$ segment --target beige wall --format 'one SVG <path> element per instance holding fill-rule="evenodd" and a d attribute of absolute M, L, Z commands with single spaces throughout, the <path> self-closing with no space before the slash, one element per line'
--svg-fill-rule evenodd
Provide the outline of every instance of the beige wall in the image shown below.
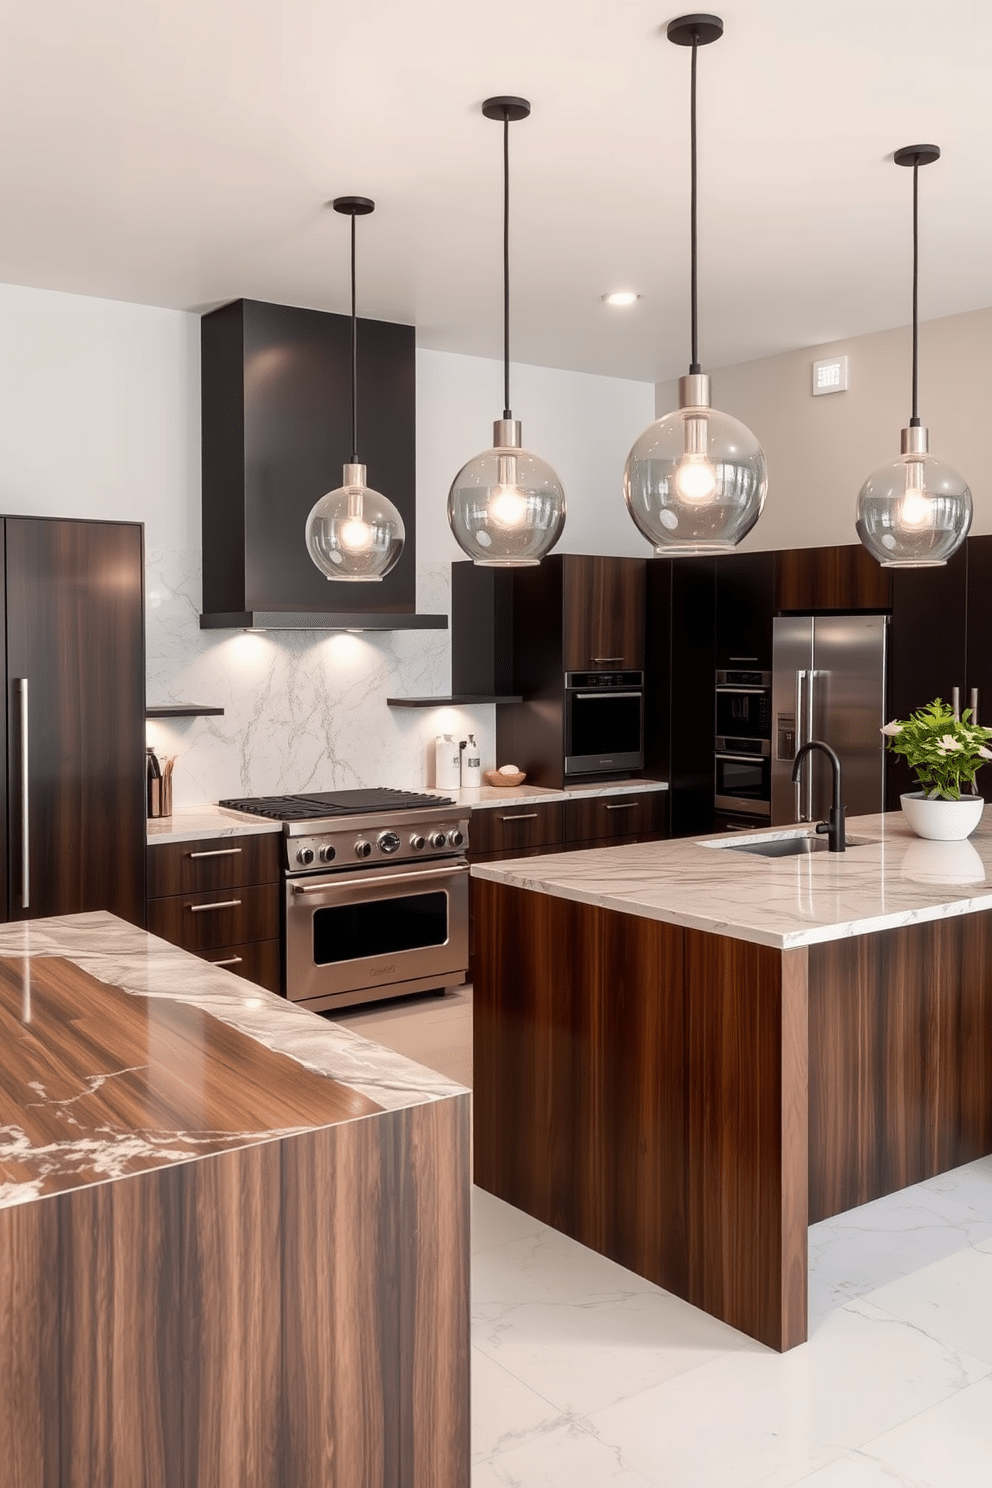
<path fill-rule="evenodd" d="M 898 456 L 900 428 L 909 423 L 911 332 L 905 327 L 782 354 L 712 372 L 713 404 L 743 420 L 761 440 L 768 461 L 769 489 L 763 516 L 742 549 L 761 550 L 855 542 L 854 511 L 859 488 L 871 471 Z M 930 431 L 931 451 L 965 474 L 974 496 L 973 533 L 992 533 L 992 308 L 923 323 L 920 332 L 920 414 Z M 812 361 L 841 354 L 849 357 L 849 391 L 812 397 Z M 662 383 L 655 389 L 658 415 L 677 406 L 677 383 Z"/>

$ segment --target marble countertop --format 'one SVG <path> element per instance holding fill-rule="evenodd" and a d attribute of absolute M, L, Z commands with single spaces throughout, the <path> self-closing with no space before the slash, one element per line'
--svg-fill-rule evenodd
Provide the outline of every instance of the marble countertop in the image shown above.
<path fill-rule="evenodd" d="M 492 807 L 514 800 L 537 800 L 549 802 L 594 797 L 651 792 L 668 789 L 667 782 L 640 778 L 607 782 L 601 781 L 585 784 L 573 784 L 560 789 L 528 785 L 525 781 L 521 786 L 500 788 L 487 786 L 447 791 L 433 791 L 430 793 L 452 797 L 458 805 L 473 809 Z"/>
<path fill-rule="evenodd" d="M 281 833 L 282 823 L 220 807 L 215 804 L 205 804 L 176 811 L 169 817 L 147 819 L 147 841 L 149 846 L 223 837 Z"/>
<path fill-rule="evenodd" d="M 303 1131 L 467 1093 L 463 1087 L 352 1032 L 208 963 L 105 912 L 0 925 L 0 1041 L 4 1049 L 0 1102 L 0 1208 Z"/>
<path fill-rule="evenodd" d="M 988 815 L 970 839 L 956 843 L 927 842 L 911 833 L 900 811 L 848 820 L 848 836 L 867 841 L 840 854 L 821 852 L 801 857 L 768 859 L 719 847 L 812 831 L 809 826 L 637 844 L 473 865 L 472 876 L 572 900 L 783 949 L 859 935 L 914 923 L 992 909 L 992 820 Z"/>

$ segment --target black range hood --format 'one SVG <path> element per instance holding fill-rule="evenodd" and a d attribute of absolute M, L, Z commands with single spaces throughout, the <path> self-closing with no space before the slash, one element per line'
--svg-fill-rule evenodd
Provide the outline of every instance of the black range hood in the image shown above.
<path fill-rule="evenodd" d="M 343 465 L 351 453 L 350 406 L 351 320 L 346 316 L 240 299 L 204 316 L 201 323 L 203 608 L 201 629 L 338 630 L 445 629 L 447 616 L 416 614 L 415 409 L 415 344 L 413 327 L 363 319 L 358 322 L 359 447 L 371 487 L 382 491 L 401 512 L 406 534 L 403 552 L 394 570 L 378 583 L 346 583 L 327 580 L 310 559 L 304 537 L 307 514 L 321 495 L 341 485 Z"/>

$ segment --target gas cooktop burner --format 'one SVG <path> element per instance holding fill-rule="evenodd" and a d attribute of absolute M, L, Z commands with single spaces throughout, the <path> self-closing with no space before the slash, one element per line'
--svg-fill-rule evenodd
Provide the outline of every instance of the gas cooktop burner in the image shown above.
<path fill-rule="evenodd" d="M 218 804 L 222 807 L 285 822 L 401 810 L 437 808 L 456 804 L 452 798 L 384 788 L 371 788 L 284 796 L 220 800 Z"/>

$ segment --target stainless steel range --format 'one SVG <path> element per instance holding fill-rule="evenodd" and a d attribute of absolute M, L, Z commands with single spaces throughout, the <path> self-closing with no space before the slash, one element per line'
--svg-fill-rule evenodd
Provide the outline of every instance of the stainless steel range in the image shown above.
<path fill-rule="evenodd" d="M 464 984 L 468 962 L 468 813 L 449 798 L 385 789 L 374 789 L 220 801 L 221 806 L 281 821 L 284 835 L 284 986 L 287 997 L 316 1011 Z"/>

